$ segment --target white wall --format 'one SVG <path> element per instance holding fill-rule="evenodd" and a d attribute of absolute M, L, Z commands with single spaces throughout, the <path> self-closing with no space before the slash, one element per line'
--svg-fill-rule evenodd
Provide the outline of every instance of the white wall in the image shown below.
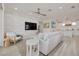
<path fill-rule="evenodd" d="M 25 30 L 25 21 L 28 22 L 33 22 L 39 24 L 37 20 L 37 18 L 29 17 L 27 17 L 25 18 L 18 15 L 18 16 L 15 14 L 5 13 L 4 20 L 4 31 L 7 32 L 14 32 L 20 34 L 24 36 L 24 39 L 30 37 L 28 36 L 32 36 L 36 34 L 37 30 Z"/>
<path fill-rule="evenodd" d="M 2 42 L 3 36 L 3 30 L 2 27 L 3 29 L 2 25 L 3 27 L 2 23 L 3 25 L 2 21 L 3 23 L 2 16 L 2 9 L 0 9 L 0 46 L 2 46 Z"/>
<path fill-rule="evenodd" d="M 73 34 L 73 35 L 78 36 L 79 36 L 79 21 L 76 21 L 76 26 L 75 24 L 72 28 L 74 29 Z"/>

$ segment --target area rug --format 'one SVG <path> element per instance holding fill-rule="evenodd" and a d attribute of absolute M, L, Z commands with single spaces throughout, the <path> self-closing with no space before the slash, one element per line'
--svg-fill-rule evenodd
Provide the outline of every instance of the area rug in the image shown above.
<path fill-rule="evenodd" d="M 19 52 L 17 47 L 15 46 L 9 46 L 11 47 L 3 48 L 5 47 L 0 47 L 0 56 L 21 56 Z"/>

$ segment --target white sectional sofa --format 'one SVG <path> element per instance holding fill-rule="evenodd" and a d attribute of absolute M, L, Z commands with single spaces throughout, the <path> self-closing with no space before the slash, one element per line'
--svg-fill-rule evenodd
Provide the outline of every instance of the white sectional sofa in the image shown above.
<path fill-rule="evenodd" d="M 49 32 L 47 33 L 40 33 L 39 36 L 40 41 L 39 42 L 39 48 L 40 52 L 44 54 L 44 55 L 48 55 L 58 44 L 62 41 L 62 34 L 63 36 L 62 32 Z"/>

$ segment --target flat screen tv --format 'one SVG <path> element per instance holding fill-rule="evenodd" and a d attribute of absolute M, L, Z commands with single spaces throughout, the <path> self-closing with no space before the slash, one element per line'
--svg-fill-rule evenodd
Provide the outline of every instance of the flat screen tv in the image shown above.
<path fill-rule="evenodd" d="M 25 30 L 37 30 L 37 23 L 27 22 L 25 22 Z"/>

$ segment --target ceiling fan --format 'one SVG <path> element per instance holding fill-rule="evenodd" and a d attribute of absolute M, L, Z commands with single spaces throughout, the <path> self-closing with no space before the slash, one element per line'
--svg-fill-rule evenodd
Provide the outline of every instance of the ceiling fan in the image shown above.
<path fill-rule="evenodd" d="M 43 14 L 39 11 L 42 9 L 39 8 L 38 7 L 36 12 L 32 11 L 35 13 L 43 16 L 46 16 L 46 14 Z"/>

